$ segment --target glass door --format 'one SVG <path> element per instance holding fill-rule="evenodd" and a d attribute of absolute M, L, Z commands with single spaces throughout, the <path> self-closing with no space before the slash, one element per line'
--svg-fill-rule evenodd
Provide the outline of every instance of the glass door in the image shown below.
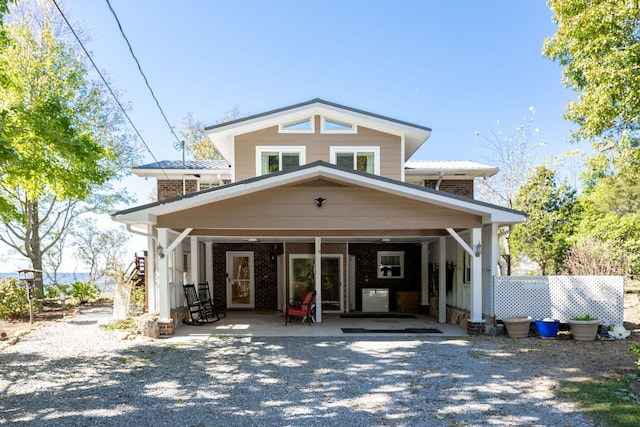
<path fill-rule="evenodd" d="M 342 283 L 342 255 L 323 255 L 321 259 L 321 286 L 322 310 L 324 313 L 331 312 L 343 312 Z M 315 259 L 313 255 L 301 254 L 291 254 L 290 259 L 289 303 L 299 303 L 306 289 L 315 290 Z"/>
<path fill-rule="evenodd" d="M 255 308 L 255 300 L 254 295 L 255 291 L 254 276 L 254 259 L 253 252 L 227 252 L 227 304 L 229 308 Z"/>

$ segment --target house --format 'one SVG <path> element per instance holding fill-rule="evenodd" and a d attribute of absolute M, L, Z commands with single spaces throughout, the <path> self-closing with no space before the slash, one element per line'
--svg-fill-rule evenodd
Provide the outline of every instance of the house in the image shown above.
<path fill-rule="evenodd" d="M 157 178 L 158 201 L 114 213 L 113 220 L 126 224 L 130 231 L 148 236 L 150 281 L 148 287 L 149 311 L 159 313 L 162 331 L 171 335 L 177 312 L 183 304 L 182 284 L 208 282 L 214 296 L 230 309 L 279 310 L 309 287 L 317 291 L 316 322 L 321 322 L 324 314 L 358 311 L 428 311 L 441 321 L 465 326 L 470 333 L 484 333 L 486 317 L 493 315 L 492 282 L 499 256 L 498 227 L 526 221 L 526 214 L 473 199 L 474 178 L 491 176 L 499 170 L 472 162 L 413 161 L 409 159 L 431 134 L 430 128 L 314 98 L 310 101 L 208 127 L 205 132 L 225 160 L 209 162 L 160 162 L 132 169 L 139 176 Z"/>

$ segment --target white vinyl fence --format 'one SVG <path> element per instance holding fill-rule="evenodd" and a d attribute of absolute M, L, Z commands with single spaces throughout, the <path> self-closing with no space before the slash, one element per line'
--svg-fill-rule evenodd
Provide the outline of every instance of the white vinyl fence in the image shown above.
<path fill-rule="evenodd" d="M 620 276 L 495 276 L 494 281 L 494 305 L 497 319 L 513 316 L 530 316 L 534 319 L 553 318 L 565 323 L 570 319 L 581 314 L 587 314 L 613 324 L 622 324 L 623 320 L 624 300 L 624 279 Z"/>

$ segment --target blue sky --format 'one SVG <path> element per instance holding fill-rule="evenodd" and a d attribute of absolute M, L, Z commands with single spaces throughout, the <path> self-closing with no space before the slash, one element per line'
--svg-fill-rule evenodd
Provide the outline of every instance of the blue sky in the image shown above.
<path fill-rule="evenodd" d="M 556 31 L 545 1 L 454 1 L 382 1 L 184 0 L 110 0 L 145 74 L 169 120 L 177 131 L 187 113 L 210 125 L 236 106 L 241 113 L 254 114 L 318 98 L 432 128 L 432 136 L 412 158 L 416 160 L 468 160 L 488 162 L 475 132 L 482 134 L 489 128 L 498 129 L 512 135 L 533 106 L 536 111 L 534 126 L 541 130 L 535 139 L 548 141 L 536 158 L 577 148 L 567 143 L 572 125 L 562 118 L 565 105 L 575 94 L 562 86 L 560 66 L 541 56 L 542 41 Z M 70 21 L 85 28 L 91 37 L 87 45 L 99 67 L 111 77 L 113 87 L 122 92 L 121 102 L 131 105 L 130 116 L 158 160 L 182 158 L 172 146 L 175 140 L 150 95 L 105 0 L 65 0 L 62 7 Z M 138 194 L 139 203 L 146 203 L 154 183 L 133 176 L 123 184 Z M 144 162 L 154 161 L 148 153 Z"/>

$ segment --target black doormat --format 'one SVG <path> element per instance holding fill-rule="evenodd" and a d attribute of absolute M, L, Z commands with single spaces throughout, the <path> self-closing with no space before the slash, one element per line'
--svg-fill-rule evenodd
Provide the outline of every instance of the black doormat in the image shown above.
<path fill-rule="evenodd" d="M 376 329 L 354 328 L 341 328 L 344 333 L 426 333 L 443 333 L 439 330 L 434 328 L 416 328 L 394 329 Z"/>
<path fill-rule="evenodd" d="M 416 318 L 416 316 L 411 314 L 393 313 L 345 313 L 340 315 L 341 318 Z"/>

